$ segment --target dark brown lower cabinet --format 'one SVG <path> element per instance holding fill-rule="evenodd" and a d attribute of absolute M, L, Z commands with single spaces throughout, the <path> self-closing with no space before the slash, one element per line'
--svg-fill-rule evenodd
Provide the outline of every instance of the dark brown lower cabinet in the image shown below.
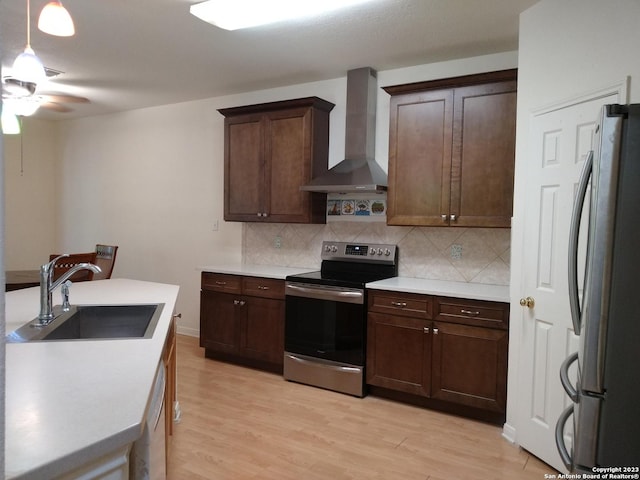
<path fill-rule="evenodd" d="M 282 365 L 284 354 L 284 300 L 278 300 L 253 297 L 246 297 L 246 304 L 242 307 L 244 311 L 240 323 L 241 327 L 240 336 L 240 353 L 246 357 L 271 363 Z"/>
<path fill-rule="evenodd" d="M 369 313 L 367 331 L 367 358 L 366 373 L 367 383 L 408 393 L 426 396 L 430 396 L 431 388 L 431 344 L 430 337 L 424 333 L 427 323 L 420 319 L 375 313 Z"/>
<path fill-rule="evenodd" d="M 239 349 L 238 339 L 239 327 L 239 320 L 237 315 L 236 306 L 233 302 L 238 297 L 233 295 L 202 290 L 201 295 L 200 342 L 201 347 L 215 351 L 227 353 L 238 353 Z"/>
<path fill-rule="evenodd" d="M 506 387 L 508 331 L 471 326 L 435 322 L 432 331 L 432 370 L 431 397 L 433 398 L 498 412 L 506 412 Z"/>
<path fill-rule="evenodd" d="M 205 348 L 205 356 L 277 372 L 282 372 L 284 349 L 284 281 L 279 280 L 226 275 L 204 272 L 202 281 L 200 327 L 200 345 Z"/>
<path fill-rule="evenodd" d="M 368 329 L 366 378 L 374 393 L 401 393 L 390 397 L 496 422 L 503 421 L 506 410 L 506 393 L 508 334 L 508 304 L 381 291 L 373 291 L 369 293 Z M 445 317 L 447 322 L 437 321 Z M 415 308 L 421 304 L 425 308 Z"/>

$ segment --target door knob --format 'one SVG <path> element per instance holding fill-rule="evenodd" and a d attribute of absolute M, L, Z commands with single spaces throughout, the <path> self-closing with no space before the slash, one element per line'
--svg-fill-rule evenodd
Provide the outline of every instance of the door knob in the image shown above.
<path fill-rule="evenodd" d="M 531 309 L 534 308 L 535 304 L 535 301 L 533 297 L 529 296 L 528 297 L 520 299 L 520 305 L 524 307 L 526 306 L 527 307 Z"/>

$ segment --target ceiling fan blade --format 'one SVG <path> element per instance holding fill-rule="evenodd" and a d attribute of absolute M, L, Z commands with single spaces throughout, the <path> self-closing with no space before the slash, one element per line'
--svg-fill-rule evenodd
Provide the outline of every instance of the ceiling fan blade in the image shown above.
<path fill-rule="evenodd" d="M 46 101 L 42 103 L 41 102 L 40 107 L 45 109 L 61 113 L 65 113 L 73 111 L 72 110 L 72 109 L 63 105 L 54 102 Z"/>
<path fill-rule="evenodd" d="M 37 94 L 45 101 L 59 103 L 90 103 L 90 100 L 88 98 L 74 95 L 63 94 L 49 93 Z"/>

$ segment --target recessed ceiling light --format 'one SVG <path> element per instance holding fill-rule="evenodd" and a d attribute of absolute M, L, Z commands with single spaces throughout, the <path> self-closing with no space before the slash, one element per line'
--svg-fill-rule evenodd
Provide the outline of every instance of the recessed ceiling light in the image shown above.
<path fill-rule="evenodd" d="M 190 13 L 207 22 L 227 30 L 233 30 L 267 24 L 291 19 L 307 17 L 365 2 L 372 0 L 209 0 L 190 6 Z"/>

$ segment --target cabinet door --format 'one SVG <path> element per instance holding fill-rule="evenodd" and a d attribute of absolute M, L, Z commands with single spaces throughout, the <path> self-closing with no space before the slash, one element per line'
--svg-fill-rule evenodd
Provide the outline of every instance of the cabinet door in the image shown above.
<path fill-rule="evenodd" d="M 431 370 L 431 343 L 429 331 L 430 323 L 419 319 L 373 313 L 368 313 L 366 380 L 368 384 L 425 396 L 430 396 Z"/>
<path fill-rule="evenodd" d="M 264 124 L 262 115 L 253 114 L 234 117 L 225 119 L 225 141 L 224 216 L 225 220 L 246 221 L 255 221 L 266 209 L 264 201 L 265 177 L 264 150 Z"/>
<path fill-rule="evenodd" d="M 240 353 L 247 357 L 272 363 L 282 365 L 284 353 L 284 320 L 285 310 L 284 301 L 264 298 L 250 297 L 243 297 L 245 303 L 242 307 L 244 311 L 242 316 L 240 342 Z"/>
<path fill-rule="evenodd" d="M 390 106 L 389 177 L 387 224 L 392 225 L 446 225 L 448 221 L 450 193 L 452 131 L 453 103 L 453 89 L 403 94 L 392 97 Z"/>
<path fill-rule="evenodd" d="M 498 227 L 511 227 L 515 149 L 516 97 L 516 82 L 512 81 L 456 88 L 454 96 L 453 146 L 451 174 L 451 224 L 459 226 Z"/>
<path fill-rule="evenodd" d="M 265 202 L 267 216 L 270 222 L 286 221 L 291 222 L 301 222 L 308 221 L 311 195 L 307 192 L 300 191 L 300 186 L 305 184 L 311 179 L 311 122 L 312 110 L 308 108 L 300 108 L 268 113 L 266 119 L 265 157 L 267 166 L 265 172 L 266 177 Z"/>
<path fill-rule="evenodd" d="M 433 342 L 433 355 L 432 398 L 434 398 L 498 412 L 504 412 L 506 408 L 507 342 L 509 333 L 505 330 L 501 330 L 435 322 L 432 334 Z"/>
<path fill-rule="evenodd" d="M 200 346 L 220 352 L 229 353 L 237 353 L 238 348 L 239 330 L 237 318 L 237 306 L 238 297 L 234 295 L 213 292 L 206 290 L 201 290 L 200 332 Z"/>

